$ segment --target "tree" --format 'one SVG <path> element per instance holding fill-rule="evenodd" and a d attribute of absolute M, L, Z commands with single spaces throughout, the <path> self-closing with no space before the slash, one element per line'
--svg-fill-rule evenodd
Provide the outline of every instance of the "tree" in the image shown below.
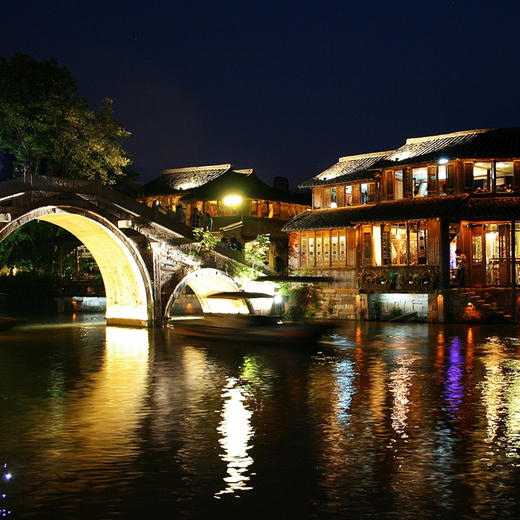
<path fill-rule="evenodd" d="M 106 98 L 101 107 L 94 111 L 90 110 L 85 99 L 79 95 L 74 79 L 66 68 L 59 65 L 55 59 L 39 62 L 24 54 L 15 54 L 9 61 L 4 58 L 0 59 L 0 153 L 11 154 L 15 159 L 15 167 L 18 172 L 72 178 L 97 179 L 109 184 L 114 184 L 119 177 L 124 176 L 130 160 L 122 147 L 122 141 L 131 134 L 113 118 L 112 100 Z"/>

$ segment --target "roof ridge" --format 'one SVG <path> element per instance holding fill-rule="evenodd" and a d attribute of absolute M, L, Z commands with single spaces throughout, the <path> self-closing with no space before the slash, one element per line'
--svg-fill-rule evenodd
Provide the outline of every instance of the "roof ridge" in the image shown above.
<path fill-rule="evenodd" d="M 383 157 L 395 151 L 396 150 L 387 150 L 389 151 L 385 151 L 366 153 L 340 157 L 338 161 L 341 162 L 349 161 L 349 160 L 366 158 L 375 157 L 379 157 L 379 156 Z"/>
<path fill-rule="evenodd" d="M 254 173 L 254 168 L 248 168 L 246 169 L 233 169 L 233 172 L 241 174 L 249 175 Z"/>
<path fill-rule="evenodd" d="M 410 144 L 423 142 L 451 137 L 461 136 L 465 135 L 476 134 L 489 132 L 496 129 L 492 128 L 488 128 L 486 129 L 480 129 L 466 130 L 448 133 L 429 136 L 406 138 L 406 144 Z"/>
<path fill-rule="evenodd" d="M 180 173 L 195 170 L 203 170 L 201 171 L 216 169 L 224 169 L 228 170 L 231 168 L 231 164 L 217 164 L 219 165 L 196 166 L 187 167 L 171 169 L 164 169 L 160 174 L 165 174 Z"/>

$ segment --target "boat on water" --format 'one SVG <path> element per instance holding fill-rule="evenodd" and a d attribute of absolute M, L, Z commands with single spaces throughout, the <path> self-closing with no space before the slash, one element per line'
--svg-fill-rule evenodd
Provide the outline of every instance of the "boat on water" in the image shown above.
<path fill-rule="evenodd" d="M 174 333 L 184 336 L 213 340 L 223 340 L 271 343 L 309 343 L 316 342 L 322 336 L 336 327 L 335 322 L 327 320 L 319 321 L 312 320 L 299 322 L 285 321 L 279 317 L 250 314 L 218 314 L 214 313 L 195 318 L 183 318 L 171 319 L 168 323 L 168 327 L 172 328 Z"/>

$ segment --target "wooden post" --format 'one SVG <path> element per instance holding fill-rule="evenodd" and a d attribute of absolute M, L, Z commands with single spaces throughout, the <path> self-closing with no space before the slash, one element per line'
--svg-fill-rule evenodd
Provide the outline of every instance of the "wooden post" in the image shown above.
<path fill-rule="evenodd" d="M 516 221 L 512 219 L 511 224 L 511 237 L 510 244 L 512 253 L 511 256 L 511 281 L 512 303 L 512 318 L 516 320 L 516 288 L 517 284 L 516 275 L 516 230 Z"/>
<path fill-rule="evenodd" d="M 449 221 L 441 218 L 440 223 L 440 231 L 439 235 L 440 247 L 440 289 L 448 289 L 450 282 L 450 246 L 449 225 Z"/>

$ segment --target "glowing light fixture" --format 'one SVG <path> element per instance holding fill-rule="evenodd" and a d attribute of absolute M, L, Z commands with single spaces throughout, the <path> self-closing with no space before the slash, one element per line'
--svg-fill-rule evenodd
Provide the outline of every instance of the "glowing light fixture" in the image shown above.
<path fill-rule="evenodd" d="M 442 165 L 447 164 L 449 161 L 449 159 L 445 157 L 441 157 L 438 161 L 439 164 Z"/>
<path fill-rule="evenodd" d="M 242 203 L 242 197 L 239 195 L 227 195 L 223 200 L 224 204 L 230 206 L 236 206 Z"/>

